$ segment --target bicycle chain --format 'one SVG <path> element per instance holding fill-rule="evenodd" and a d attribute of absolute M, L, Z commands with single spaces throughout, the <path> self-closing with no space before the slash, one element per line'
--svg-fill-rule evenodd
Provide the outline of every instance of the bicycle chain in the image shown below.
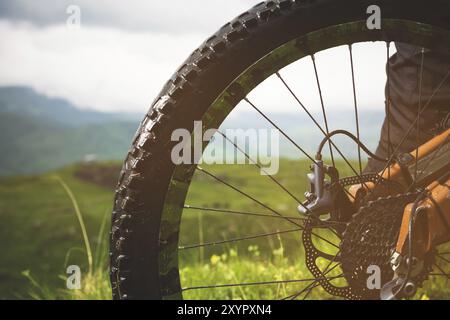
<path fill-rule="evenodd" d="M 382 178 L 380 180 L 380 176 L 377 174 L 365 174 L 361 176 L 353 176 L 342 178 L 340 179 L 338 183 L 343 187 L 351 185 L 355 185 L 361 183 L 365 183 L 370 182 L 377 183 L 378 180 L 382 181 L 380 182 L 385 182 L 386 180 Z"/>
<path fill-rule="evenodd" d="M 360 206 L 361 206 L 369 201 L 374 200 L 377 198 L 381 197 L 377 191 L 377 187 L 384 187 L 388 186 L 393 188 L 397 193 L 401 193 L 403 190 L 403 188 L 398 182 L 390 180 L 386 180 L 379 175 L 375 173 L 373 174 L 365 174 L 360 177 L 358 176 L 352 176 L 340 179 L 338 182 L 339 186 L 343 188 L 347 186 L 362 184 L 366 183 L 371 182 L 375 184 L 375 188 L 374 188 L 368 192 L 361 197 L 357 192 L 355 202 Z"/>

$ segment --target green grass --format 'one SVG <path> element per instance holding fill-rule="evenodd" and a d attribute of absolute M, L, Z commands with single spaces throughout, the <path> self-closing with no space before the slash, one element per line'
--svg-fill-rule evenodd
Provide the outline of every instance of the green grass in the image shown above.
<path fill-rule="evenodd" d="M 2 255 L 0 266 L 0 298 L 55 299 L 109 299 L 111 295 L 108 277 L 107 254 L 109 222 L 113 196 L 112 188 L 103 187 L 78 179 L 73 174 L 80 168 L 75 165 L 55 172 L 38 176 L 17 177 L 0 180 L 0 248 Z M 180 273 L 182 286 L 187 287 L 212 284 L 226 284 L 238 282 L 257 282 L 279 280 L 312 278 L 304 265 L 304 254 L 299 234 L 295 233 L 206 247 L 202 250 L 190 249 L 180 252 Z M 186 245 L 293 228 L 287 221 L 273 218 L 258 218 L 234 214 L 203 212 L 198 210 L 184 209 L 179 244 Z M 296 203 L 266 177 L 260 176 L 258 170 L 251 166 L 208 166 L 208 170 L 264 202 L 284 215 L 297 216 Z M 191 205 L 250 211 L 271 214 L 268 210 L 256 205 L 251 201 L 197 172 L 186 202 Z M 305 287 L 308 283 L 256 285 L 208 290 L 190 290 L 184 292 L 184 297 L 190 299 L 253 299 L 260 298 L 274 299 L 284 297 Z M 276 179 L 281 182 L 299 198 L 307 187 L 304 176 L 308 162 L 283 160 Z M 442 299 L 450 296 L 448 281 L 442 279 L 426 283 L 426 295 L 421 291 L 416 298 Z M 66 290 L 66 267 L 73 264 L 81 266 L 82 290 Z M 311 291 L 309 298 L 320 299 L 333 299 L 320 288 Z M 324 246 L 323 250 L 333 250 Z"/>
<path fill-rule="evenodd" d="M 220 256 L 216 255 L 211 256 L 208 262 L 202 264 L 196 263 L 182 267 L 180 271 L 181 278 L 181 282 L 187 287 L 204 284 L 255 283 L 267 281 L 277 281 L 289 279 L 310 279 L 311 275 L 304 269 L 302 260 L 295 261 L 291 261 L 278 254 L 270 260 L 262 259 L 258 256 L 249 257 L 245 254 L 246 258 L 242 259 L 236 250 L 231 249 L 228 253 L 225 253 Z M 183 295 L 185 299 L 279 299 L 288 296 L 307 286 L 310 282 L 302 283 L 287 284 L 281 283 L 262 285 L 254 285 L 219 288 L 207 291 L 203 290 L 191 290 L 185 291 Z M 309 297 L 314 299 L 325 298 L 332 298 L 320 287 L 313 291 Z"/>
<path fill-rule="evenodd" d="M 89 298 L 110 297 L 107 287 L 107 275 L 106 242 L 113 195 L 112 191 L 80 180 L 73 176 L 76 166 L 72 166 L 58 172 L 37 176 L 8 178 L 0 182 L 0 216 L 2 220 L 0 227 L 0 246 L 3 261 L 0 265 L 0 275 L 1 279 L 0 298 L 81 298 L 83 295 L 75 290 L 66 290 L 65 274 L 67 265 L 79 265 L 81 269 L 84 297 Z M 94 249 L 92 265 L 90 270 L 81 228 L 73 204 L 66 191 L 58 180 L 57 175 L 67 184 L 74 195 L 84 219 L 89 240 Z"/>

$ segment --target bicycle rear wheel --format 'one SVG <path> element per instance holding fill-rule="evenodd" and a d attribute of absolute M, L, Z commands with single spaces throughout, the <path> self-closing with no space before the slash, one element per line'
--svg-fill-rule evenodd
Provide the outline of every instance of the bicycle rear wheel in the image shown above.
<path fill-rule="evenodd" d="M 445 54 L 450 54 L 450 36 L 449 1 L 435 1 L 432 6 L 428 1 L 377 1 L 381 16 L 381 29 L 367 29 L 367 8 L 372 5 L 372 1 L 349 0 L 345 2 L 334 0 L 292 1 L 291 0 L 262 2 L 225 25 L 197 49 L 183 64 L 166 84 L 155 100 L 137 132 L 120 174 L 112 218 L 111 243 L 111 280 L 114 298 L 127 299 L 151 299 L 182 298 L 182 292 L 193 288 L 182 288 L 180 283 L 179 262 L 180 247 L 179 242 L 180 226 L 187 193 L 197 166 L 186 164 L 175 165 L 171 158 L 172 149 L 175 144 L 171 139 L 172 132 L 182 127 L 193 133 L 195 120 L 202 120 L 203 130 L 219 127 L 240 101 L 246 101 L 260 116 L 265 116 L 261 109 L 245 97 L 266 79 L 274 75 L 278 76 L 290 93 L 289 86 L 278 71 L 298 60 L 330 48 L 369 41 L 404 42 Z M 361 176 L 361 158 L 358 165 L 347 162 L 350 168 L 347 172 L 356 176 Z M 202 173 L 221 183 L 228 182 L 205 169 L 201 169 Z M 305 282 L 325 284 L 316 273 L 311 279 L 304 278 Z M 324 106 L 322 102 L 325 123 L 321 127 L 322 133 L 329 133 Z M 291 139 L 305 157 L 314 162 L 314 158 Z M 330 144 L 330 156 L 339 154 L 346 158 Z M 294 223 L 295 233 L 304 230 L 305 226 Z M 316 75 L 311 81 L 317 82 L 320 91 L 320 82 L 313 58 Z M 340 294 L 348 298 L 354 298 L 353 292 Z M 329 262 L 338 254 L 335 250 L 328 258 Z M 272 216 L 276 210 L 265 207 Z M 270 124 L 276 124 L 268 118 Z"/>

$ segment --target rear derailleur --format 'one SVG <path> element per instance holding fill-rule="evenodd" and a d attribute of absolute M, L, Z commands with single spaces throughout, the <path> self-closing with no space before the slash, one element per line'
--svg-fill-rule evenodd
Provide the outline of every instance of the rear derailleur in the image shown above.
<path fill-rule="evenodd" d="M 394 252 L 391 258 L 390 263 L 391 267 L 394 272 L 394 276 L 392 280 L 383 285 L 380 292 L 380 298 L 383 300 L 395 300 L 405 298 L 410 298 L 414 296 L 424 279 L 423 275 L 426 271 L 426 266 L 425 261 L 414 257 L 410 258 L 404 255 Z"/>

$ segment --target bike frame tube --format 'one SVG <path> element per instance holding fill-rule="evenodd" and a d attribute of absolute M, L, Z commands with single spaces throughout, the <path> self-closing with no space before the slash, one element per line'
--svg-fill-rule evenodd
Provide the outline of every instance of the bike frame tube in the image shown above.
<path fill-rule="evenodd" d="M 396 247 L 396 251 L 401 254 L 408 253 L 408 247 L 409 227 L 411 215 L 415 215 L 413 222 L 414 224 L 412 230 L 413 234 L 412 253 L 415 257 L 422 258 L 437 246 L 450 240 L 450 179 L 442 183 L 435 181 L 427 187 L 428 195 L 425 199 L 421 201 L 415 206 L 412 203 L 406 206 L 403 216 L 401 228 Z M 412 211 L 416 208 L 415 213 Z"/>
<path fill-rule="evenodd" d="M 408 154 L 408 157 L 402 157 L 407 158 L 407 162 L 401 164 L 397 162 L 391 165 L 389 170 L 385 170 L 379 174 L 383 179 L 400 183 L 405 189 L 406 192 L 410 186 L 410 182 L 405 179 L 405 175 L 410 175 L 407 166 L 415 163 L 417 154 L 417 162 L 428 156 L 438 149 L 441 145 L 446 143 L 450 135 L 450 129 L 447 130 L 436 136 L 425 143 L 418 148 L 417 153 L 415 149 Z M 349 196 L 350 201 L 354 202 L 355 199 L 358 192 L 364 191 L 365 192 L 373 190 L 377 185 L 371 182 L 368 182 L 363 185 L 359 184 L 354 185 L 349 188 L 349 193 L 353 196 Z M 448 171 L 450 168 L 450 161 L 443 169 Z M 437 179 L 439 177 L 435 177 L 431 180 Z"/>

